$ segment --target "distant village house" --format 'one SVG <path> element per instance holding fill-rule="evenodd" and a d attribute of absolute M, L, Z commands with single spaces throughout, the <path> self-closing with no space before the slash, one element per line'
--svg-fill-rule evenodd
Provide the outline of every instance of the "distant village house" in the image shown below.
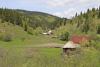
<path fill-rule="evenodd" d="M 45 35 L 49 35 L 53 34 L 52 30 L 47 31 L 49 32 L 43 33 L 41 34 Z"/>

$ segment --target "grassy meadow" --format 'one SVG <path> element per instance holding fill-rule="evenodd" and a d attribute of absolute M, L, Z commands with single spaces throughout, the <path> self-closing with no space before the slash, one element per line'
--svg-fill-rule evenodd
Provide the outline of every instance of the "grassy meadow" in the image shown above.
<path fill-rule="evenodd" d="M 1 23 L 2 25 L 0 26 L 2 30 L 3 29 L 6 30 L 6 28 L 9 29 L 7 31 L 3 33 L 4 34 L 0 33 L 0 36 L 6 35 L 6 33 L 8 37 L 9 32 L 12 32 L 12 40 L 8 42 L 1 40 L 0 41 L 0 67 L 100 67 L 100 48 L 99 44 L 100 46 L 99 39 L 97 43 L 95 42 L 92 44 L 95 46 L 87 47 L 83 47 L 78 50 L 81 52 L 74 52 L 76 53 L 69 55 L 71 56 L 63 55 L 63 53 L 62 48 L 56 48 L 54 47 L 58 46 L 62 47 L 66 42 L 67 41 L 62 41 L 56 38 L 52 38 L 52 36 L 44 35 L 39 34 L 38 36 L 34 35 L 30 35 L 26 33 L 28 32 L 23 31 L 23 29 L 22 28 L 18 26 L 14 26 L 11 24 L 10 24 L 6 26 L 7 23 Z M 1 27 L 4 25 L 7 27 Z M 97 36 L 99 37 L 98 40 L 100 37 L 100 35 Z"/>
<path fill-rule="evenodd" d="M 54 48 L 55 43 L 57 47 L 57 45 L 63 46 L 66 42 L 65 41 L 61 41 L 54 38 L 53 40 L 51 37 L 45 36 L 33 36 L 33 38 L 22 40 L 19 39 L 13 40 L 9 42 L 0 41 L 0 67 L 100 67 L 100 51 L 99 53 L 100 49 L 100 43 L 98 42 L 96 47 L 90 46 L 92 47 L 81 47 L 79 50 L 78 48 L 79 52 L 73 52 L 75 53 L 68 56 L 63 54 L 63 52 L 62 48 Z M 52 46 L 54 47 L 50 47 L 50 45 Z"/>
<path fill-rule="evenodd" d="M 82 13 L 79 15 L 78 16 L 76 12 L 76 16 L 71 19 L 57 17 L 46 13 L 22 10 L 10 9 L 6 9 L 0 8 L 0 67 L 100 67 L 100 8 L 98 9 L 87 10 L 87 12 L 86 13 Z M 69 55 L 63 53 L 63 51 L 61 47 L 68 41 L 70 40 L 71 36 L 74 36 L 72 35 L 85 36 L 90 36 L 90 40 L 85 43 L 80 43 L 82 46 L 74 51 L 70 51 Z M 43 33 L 47 33 L 50 30 L 54 32 L 49 35 L 43 35 Z"/>
<path fill-rule="evenodd" d="M 11 47 L 9 48 L 5 47 L 1 47 L 0 50 L 0 67 L 100 67 L 100 52 L 93 48 L 81 48 L 85 50 L 81 50 L 81 52 L 82 53 L 73 55 L 69 56 L 66 56 L 62 55 L 62 49 L 60 48 L 42 48 L 38 47 L 40 48 L 28 47 Z"/>

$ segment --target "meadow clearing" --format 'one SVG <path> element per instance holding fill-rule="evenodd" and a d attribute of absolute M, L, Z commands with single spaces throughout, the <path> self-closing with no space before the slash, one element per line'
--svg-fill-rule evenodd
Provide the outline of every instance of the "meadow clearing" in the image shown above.
<path fill-rule="evenodd" d="M 55 39 L 53 40 L 49 40 L 51 39 L 46 36 L 47 37 L 42 36 L 45 38 L 41 38 L 37 37 L 32 40 L 32 42 L 28 42 L 31 44 L 24 43 L 26 42 L 21 42 L 20 40 L 16 42 L 15 41 L 9 42 L 9 44 L 6 42 L 0 42 L 0 67 L 100 67 L 100 54 L 99 49 L 93 48 L 95 47 L 81 48 L 81 52 L 77 54 L 77 53 L 73 55 L 68 56 L 64 56 L 62 53 L 62 48 L 47 47 L 46 45 L 46 47 L 42 46 L 44 44 L 48 44 L 48 43 L 52 45 L 52 43 L 60 44 L 61 47 L 61 45 L 63 46 L 65 42 L 62 42 Z M 37 47 L 40 46 L 41 44 L 41 47 Z M 39 45 L 37 46 L 35 45 Z M 16 45 L 13 45 L 14 44 Z"/>
<path fill-rule="evenodd" d="M 58 17 L 53 15 L 41 12 L 37 12 L 24 10 L 11 9 L 5 8 L 0 8 L 0 67 L 100 67 L 100 8 L 95 9 L 94 7 L 92 10 L 88 9 L 86 13 L 82 13 L 81 11 L 80 15 L 77 15 L 77 12 L 76 15 L 71 19 Z M 80 35 L 89 36 L 91 40 L 90 40 L 85 43 L 77 43 L 81 45 L 83 45 L 78 49 L 77 49 L 74 51 L 69 53 L 69 55 L 64 54 L 62 48 L 61 48 L 66 42 L 70 41 L 70 38 L 74 35 Z M 46 32 L 51 31 L 51 34 L 44 35 L 43 33 L 48 33 Z"/>

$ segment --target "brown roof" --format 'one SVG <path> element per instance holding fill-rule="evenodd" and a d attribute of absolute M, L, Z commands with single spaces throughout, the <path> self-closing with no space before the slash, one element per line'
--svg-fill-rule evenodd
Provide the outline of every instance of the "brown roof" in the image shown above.
<path fill-rule="evenodd" d="M 90 40 L 89 36 L 81 36 L 75 35 L 73 36 L 72 36 L 70 40 L 75 43 L 78 44 L 79 44 L 84 41 L 89 40 Z"/>

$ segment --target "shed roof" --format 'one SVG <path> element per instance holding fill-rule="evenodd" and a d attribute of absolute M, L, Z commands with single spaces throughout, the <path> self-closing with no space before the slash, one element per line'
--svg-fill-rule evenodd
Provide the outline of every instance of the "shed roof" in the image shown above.
<path fill-rule="evenodd" d="M 63 47 L 64 48 L 76 48 L 81 46 L 78 44 L 73 43 L 72 41 L 68 41 Z"/>
<path fill-rule="evenodd" d="M 78 44 L 82 43 L 81 42 L 91 39 L 87 36 L 81 36 L 76 35 L 72 36 L 70 40 L 75 43 Z"/>

